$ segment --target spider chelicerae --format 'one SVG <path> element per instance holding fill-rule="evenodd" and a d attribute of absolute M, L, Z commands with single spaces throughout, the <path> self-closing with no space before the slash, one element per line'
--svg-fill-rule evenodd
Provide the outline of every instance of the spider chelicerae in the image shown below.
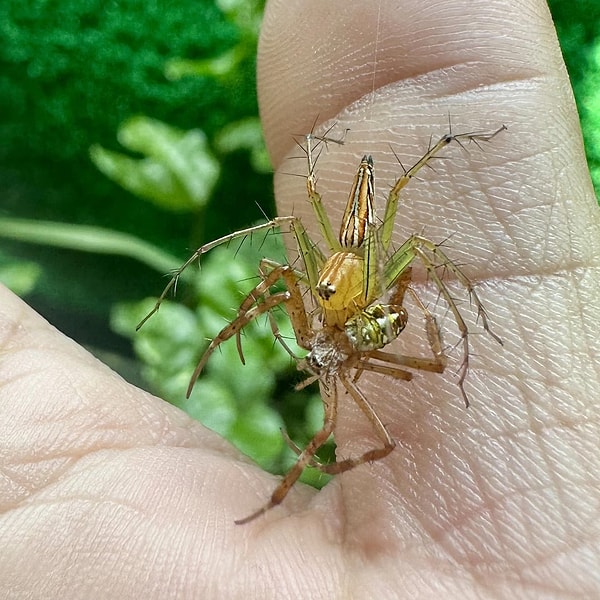
<path fill-rule="evenodd" d="M 357 385 L 358 377 L 366 370 L 405 381 L 411 379 L 410 369 L 442 373 L 446 366 L 439 328 L 435 319 L 410 287 L 412 263 L 419 261 L 450 310 L 459 332 L 462 345 L 462 360 L 458 373 L 458 386 L 467 407 L 470 403 L 463 384 L 469 369 L 469 329 L 443 278 L 444 273 L 450 273 L 468 292 L 484 330 L 501 344 L 501 339 L 491 331 L 486 313 L 474 287 L 463 271 L 437 244 L 421 235 L 413 234 L 399 247 L 393 250 L 391 240 L 401 191 L 419 171 L 452 142 L 488 142 L 507 127 L 503 126 L 493 132 L 447 133 L 429 147 L 422 157 L 396 180 L 389 193 L 382 220 L 377 219 L 374 202 L 374 168 L 372 156 L 366 155 L 362 158 L 352 185 L 338 235 L 334 231 L 317 188 L 315 172 L 315 149 L 329 142 L 344 143 L 325 136 L 306 135 L 304 149 L 308 163 L 307 192 L 328 253 L 323 252 L 312 240 L 299 218 L 294 216 L 277 217 L 265 223 L 234 232 L 202 246 L 176 271 L 152 310 L 138 325 L 138 329 L 154 314 L 186 268 L 212 249 L 235 239 L 268 230 L 291 231 L 295 240 L 302 269 L 263 258 L 259 267 L 260 281 L 243 300 L 234 319 L 212 340 L 193 373 L 187 391 L 187 398 L 211 354 L 220 344 L 235 336 L 240 357 L 243 363 L 240 333 L 246 325 L 262 314 L 267 314 L 275 337 L 297 361 L 299 368 L 309 375 L 300 387 L 317 380 L 320 384 L 324 407 L 323 424 L 303 450 L 285 438 L 298 455 L 296 462 L 280 482 L 265 505 L 236 523 L 248 523 L 281 503 L 307 466 L 313 466 L 328 474 L 341 473 L 364 463 L 383 459 L 396 445 L 376 411 Z M 327 464 L 320 464 L 314 456 L 335 430 L 340 385 L 353 398 L 373 427 L 382 444 L 357 456 Z M 401 334 L 409 319 L 402 301 L 408 291 L 425 316 L 425 333 L 432 352 L 432 358 L 406 356 L 382 350 Z M 280 333 L 271 311 L 278 306 L 285 307 L 298 345 L 308 353 L 303 357 L 295 356 Z M 307 308 L 305 292 L 316 309 Z M 274 288 L 283 281 L 286 289 Z"/>

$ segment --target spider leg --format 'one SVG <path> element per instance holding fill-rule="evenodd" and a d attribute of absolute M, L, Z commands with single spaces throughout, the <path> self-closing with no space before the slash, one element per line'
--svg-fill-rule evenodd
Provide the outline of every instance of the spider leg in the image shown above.
<path fill-rule="evenodd" d="M 384 274 L 386 281 L 394 281 L 414 260 L 418 259 L 427 271 L 430 278 L 447 304 L 452 313 L 460 334 L 463 348 L 463 360 L 459 370 L 459 379 L 458 384 L 466 406 L 469 407 L 469 400 L 464 388 L 464 382 L 468 372 L 469 364 L 469 330 L 456 302 L 446 284 L 437 272 L 438 267 L 442 266 L 450 271 L 467 291 L 471 300 L 477 308 L 478 316 L 481 320 L 483 329 L 496 341 L 502 345 L 502 340 L 491 330 L 485 309 L 471 282 L 458 265 L 449 258 L 437 244 L 419 235 L 414 234 L 396 250 L 385 266 Z M 441 342 L 435 341 L 437 324 L 430 320 L 428 326 L 428 337 L 435 356 L 442 357 Z"/>
<path fill-rule="evenodd" d="M 396 355 L 378 351 L 374 351 L 372 356 L 368 357 L 391 363 L 387 365 L 378 363 L 371 362 L 368 358 L 361 360 L 355 367 L 357 373 L 353 378 L 353 382 L 357 381 L 364 371 L 368 371 L 389 376 L 395 379 L 407 381 L 412 381 L 412 373 L 398 367 L 397 365 L 407 366 L 411 368 L 416 368 L 411 364 L 406 364 L 402 361 L 388 359 L 388 357 L 395 359 Z M 398 357 L 402 359 L 409 357 Z M 411 360 L 418 360 L 416 359 L 408 359 Z"/>
<path fill-rule="evenodd" d="M 190 397 L 194 385 L 201 373 L 211 355 L 218 346 L 235 335 L 253 320 L 262 314 L 271 310 L 276 306 L 289 300 L 289 293 L 286 291 L 269 296 L 260 304 L 242 313 L 238 312 L 237 318 L 226 326 L 211 342 L 198 363 L 190 379 L 186 393 L 186 398 Z M 244 364 L 244 358 L 241 352 L 241 346 L 238 345 L 238 351 Z"/>
<path fill-rule="evenodd" d="M 427 333 L 434 359 L 407 357 L 389 353 L 378 350 L 370 352 L 355 365 L 356 374 L 352 381 L 340 374 L 339 378 L 369 419 L 384 442 L 383 448 L 369 451 L 359 458 L 351 459 L 328 465 L 324 465 L 313 459 L 309 465 L 325 473 L 333 474 L 347 470 L 359 464 L 381 458 L 391 452 L 394 444 L 374 410 L 355 384 L 359 376 L 365 371 L 370 371 L 407 381 L 412 378 L 412 374 L 399 366 L 436 372 L 443 372 L 445 365 L 445 358 L 441 349 L 441 335 L 434 317 L 423 304 L 415 293 L 409 286 L 411 278 L 411 268 L 408 267 L 397 277 L 390 300 L 395 305 L 401 305 L 406 291 L 413 295 L 417 304 L 425 316 Z M 284 432 L 287 444 L 299 455 L 301 451 Z M 382 362 L 371 362 L 372 358 Z"/>
<path fill-rule="evenodd" d="M 239 525 L 245 524 L 259 517 L 272 508 L 280 504 L 284 499 L 290 490 L 299 478 L 306 467 L 311 464 L 317 451 L 323 446 L 330 436 L 334 429 L 337 415 L 337 392 L 334 388 L 334 393 L 326 400 L 324 400 L 324 419 L 322 428 L 316 433 L 306 447 L 300 454 L 296 462 L 281 481 L 272 494 L 268 503 L 250 515 L 242 519 L 236 520 L 235 523 Z"/>
<path fill-rule="evenodd" d="M 467 409 L 470 404 L 468 397 L 464 388 L 464 382 L 468 373 L 470 356 L 469 343 L 469 330 L 459 309 L 446 284 L 438 275 L 435 269 L 435 265 L 427 255 L 418 249 L 417 254 L 427 270 L 430 277 L 447 303 L 454 317 L 454 320 L 458 328 L 463 348 L 463 357 L 462 362 L 459 368 L 459 374 L 458 385 L 466 405 Z"/>
<path fill-rule="evenodd" d="M 468 292 L 471 299 L 477 308 L 478 317 L 481 318 L 483 328 L 494 340 L 503 345 L 502 341 L 490 328 L 485 309 L 472 284 L 463 272 L 435 243 L 419 236 L 413 236 L 415 253 L 427 270 L 429 275 L 448 305 L 453 315 L 461 337 L 463 349 L 463 359 L 459 371 L 458 385 L 467 408 L 470 403 L 464 387 L 464 382 L 468 373 L 470 356 L 468 335 L 469 330 L 459 309 L 447 286 L 437 272 L 435 267 L 442 265 L 450 270 Z"/>
<path fill-rule="evenodd" d="M 407 290 L 414 294 L 410 286 L 412 278 L 412 267 L 406 266 L 397 276 L 392 286 L 392 293 L 387 302 L 391 305 L 403 306 L 404 301 L 404 297 Z M 422 306 L 419 299 L 417 297 L 417 302 Z"/>
<path fill-rule="evenodd" d="M 391 241 L 399 199 L 400 192 L 407 185 L 420 169 L 427 165 L 440 151 L 454 141 L 461 145 L 463 141 L 471 141 L 475 143 L 492 141 L 491 140 L 507 127 L 503 125 L 493 132 L 476 132 L 457 134 L 453 134 L 451 131 L 440 138 L 436 144 L 430 145 L 426 153 L 410 168 L 404 171 L 403 175 L 396 181 L 389 194 L 386 206 L 382 228 L 382 235 L 381 239 L 384 251 L 389 248 Z"/>
<path fill-rule="evenodd" d="M 302 453 L 302 449 L 291 439 L 285 430 L 281 430 L 282 436 L 288 447 L 298 456 Z M 308 466 L 321 470 L 324 464 L 313 457 Z"/>
<path fill-rule="evenodd" d="M 432 254 L 437 260 L 438 264 L 449 269 L 468 292 L 471 299 L 477 309 L 478 316 L 481 320 L 483 329 L 497 342 L 501 345 L 503 345 L 502 339 L 491 330 L 485 308 L 469 278 L 464 273 L 456 263 L 451 260 L 439 246 L 426 238 L 416 235 L 412 235 L 415 247 L 422 261 L 425 265 L 429 264 L 432 269 L 435 265 L 435 259 L 433 260 L 428 257 L 424 258 L 427 254 L 423 251 L 423 247 Z"/>
<path fill-rule="evenodd" d="M 378 415 L 373 407 L 356 385 L 342 374 L 338 377 L 353 399 L 371 423 L 378 436 L 383 443 L 382 447 L 372 449 L 365 452 L 357 457 L 345 459 L 332 463 L 318 467 L 320 471 L 330 474 L 337 474 L 347 471 L 367 462 L 373 462 L 384 458 L 393 451 L 396 445 L 396 441 L 392 438 Z"/>
<path fill-rule="evenodd" d="M 378 363 L 362 362 L 356 368 L 362 371 L 370 371 L 388 375 L 394 377 L 394 372 L 399 367 L 404 367 L 412 369 L 438 373 L 442 373 L 445 369 L 445 365 L 436 359 L 431 359 L 418 357 L 414 357 L 392 353 L 381 351 L 372 351 L 369 358 L 375 359 L 384 363 L 388 363 L 388 366 Z M 413 378 L 400 375 L 394 378 L 409 380 Z"/>
<path fill-rule="evenodd" d="M 373 462 L 382 459 L 392 451 L 397 444 L 389 434 L 375 410 L 355 384 L 344 376 L 340 374 L 338 377 L 366 416 L 383 442 L 383 447 L 369 450 L 358 457 L 340 460 L 333 463 L 324 464 L 320 462 L 313 457 L 305 466 L 310 466 L 326 474 L 337 474 L 351 469 L 366 462 Z M 298 447 L 289 437 L 286 432 L 282 432 L 287 445 L 299 455 L 302 453 Z M 404 372 L 408 381 L 411 377 L 411 373 Z"/>
<path fill-rule="evenodd" d="M 296 324 L 299 332 L 295 329 L 297 341 L 307 336 L 304 330 L 301 334 L 299 330 L 308 328 L 308 322 L 305 320 L 301 322 L 303 312 L 298 301 L 298 281 L 303 275 L 292 270 L 292 275 L 288 274 L 291 267 L 277 263 L 269 259 L 262 259 L 259 266 L 259 273 L 262 280 L 246 297 L 238 309 L 238 317 L 250 310 L 252 305 L 261 301 L 266 301 L 270 296 L 270 287 L 281 277 L 285 279 L 290 297 L 282 302 L 288 302 L 288 311 L 292 324 Z M 297 361 L 301 360 L 290 348 L 281 334 L 277 323 L 270 308 L 266 312 L 268 316 L 270 327 L 274 337 L 291 357 Z M 242 327 L 236 331 L 236 344 L 241 362 L 245 365 L 245 360 L 242 347 L 241 338 Z"/>
<path fill-rule="evenodd" d="M 270 309 L 267 313 L 270 327 L 275 340 L 281 345 L 286 352 L 294 361 L 298 362 L 303 359 L 293 351 L 287 343 L 281 333 L 278 324 Z M 241 339 L 241 330 L 236 333 L 236 341 L 238 349 L 238 353 L 242 356 Z"/>
<path fill-rule="evenodd" d="M 407 291 L 412 295 L 414 300 L 424 315 L 425 321 L 425 328 L 430 348 L 434 356 L 435 361 L 439 366 L 439 372 L 442 373 L 447 365 L 447 358 L 444 353 L 442 347 L 442 338 L 440 329 L 436 320 L 432 313 L 427 309 L 413 289 L 408 286 Z"/>
<path fill-rule="evenodd" d="M 310 134 L 306 136 L 306 153 L 308 164 L 307 188 L 308 196 L 322 234 L 329 248 L 333 252 L 341 250 L 340 244 L 334 232 L 329 218 L 323 204 L 322 199 L 316 187 L 315 165 L 316 161 L 313 158 L 313 148 L 310 142 L 315 139 L 320 139 Z"/>
<path fill-rule="evenodd" d="M 423 312 L 425 320 L 425 328 L 430 348 L 434 356 L 433 359 L 407 356 L 380 350 L 376 350 L 369 353 L 367 358 L 394 365 L 402 366 L 417 370 L 421 370 L 439 373 L 443 373 L 446 367 L 447 359 L 442 349 L 441 333 L 435 317 L 431 313 L 424 305 L 412 288 L 408 287 L 407 282 L 403 280 L 402 285 L 402 295 L 406 290 L 412 295 L 420 310 Z M 365 363 L 370 366 L 364 367 L 365 362 L 361 361 L 357 369 L 374 371 L 380 373 L 394 375 L 390 372 L 381 369 L 380 363 Z M 401 374 L 398 379 L 404 378 Z"/>
<path fill-rule="evenodd" d="M 311 332 L 302 300 L 301 293 L 297 283 L 297 277 L 290 265 L 279 265 L 266 274 L 256 287 L 248 294 L 239 307 L 237 317 L 217 334 L 201 358 L 192 375 L 186 394 L 187 399 L 191 394 L 192 388 L 214 350 L 222 343 L 235 335 L 238 341 L 237 346 L 241 361 L 245 363 L 239 336 L 240 331 L 253 320 L 262 314 L 267 313 L 280 304 L 284 303 L 293 326 L 297 341 L 300 346 L 306 348 L 309 343 Z M 283 278 L 289 290 L 270 295 L 268 289 L 281 278 Z M 262 302 L 253 306 L 253 305 L 262 298 Z"/>
<path fill-rule="evenodd" d="M 226 244 L 236 239 L 252 235 L 261 231 L 272 229 L 280 228 L 285 224 L 293 227 L 295 222 L 299 222 L 299 218 L 292 216 L 277 217 L 265 223 L 240 230 L 217 239 L 202 246 L 194 252 L 186 262 L 174 272 L 172 278 L 164 289 L 153 308 L 142 320 L 136 327 L 136 332 L 158 311 L 163 301 L 171 290 L 175 288 L 182 274 L 189 266 L 203 255 L 219 245 Z"/>

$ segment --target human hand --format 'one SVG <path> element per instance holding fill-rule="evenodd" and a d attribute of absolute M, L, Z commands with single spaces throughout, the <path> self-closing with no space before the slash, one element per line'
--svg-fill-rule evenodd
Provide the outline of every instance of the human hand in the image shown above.
<path fill-rule="evenodd" d="M 411 150 L 417 158 L 430 132 L 436 139 L 448 112 L 457 131 L 488 129 L 505 123 L 509 130 L 479 150 L 445 152 L 449 158 L 408 189 L 397 219 L 397 244 L 424 226 L 428 238 L 444 241 L 475 281 L 504 347 L 500 348 L 484 335 L 472 336 L 475 356 L 467 384 L 473 407 L 463 410 L 451 368 L 443 376 L 418 373 L 410 385 L 380 377 L 359 383 L 401 445 L 381 464 L 346 473 L 338 479 L 341 501 L 330 513 L 343 531 L 345 548 L 370 566 L 350 575 L 348 589 L 370 590 L 355 597 L 428 596 L 435 597 L 558 596 L 598 592 L 598 530 L 595 506 L 598 495 L 598 367 L 593 349 L 599 333 L 598 267 L 600 238 L 599 213 L 587 173 L 572 96 L 544 1 L 455 3 L 388 2 L 351 9 L 332 3 L 277 3 L 263 28 L 262 96 L 265 132 L 279 172 L 290 172 L 283 158 L 290 150 L 284 132 L 309 130 L 317 113 L 321 122 L 333 119 L 339 132 L 349 129 L 345 145 L 321 154 L 318 171 L 322 195 L 335 223 L 340 221 L 346 183 L 362 152 L 374 153 L 380 205 L 399 168 L 390 147 L 403 159 Z M 375 439 L 368 423 L 352 403 L 344 404 L 335 430 L 339 456 L 353 456 Z M 276 182 L 281 214 L 293 212 L 309 222 L 312 214 L 293 178 L 278 174 Z M 418 354 L 418 340 L 408 339 L 407 346 Z M 377 567 L 387 576 L 377 580 Z M 286 41 L 274 42 L 292 30 Z M 373 76 L 374 55 L 379 66 Z"/>
<path fill-rule="evenodd" d="M 263 36 L 260 85 L 266 136 L 279 173 L 276 180 L 281 215 L 296 213 L 311 222 L 302 179 L 289 177 L 293 133 L 309 132 L 316 116 L 350 128 L 345 145 L 319 157 L 319 186 L 337 224 L 357 159 L 364 151 L 375 154 L 379 202 L 399 169 L 389 145 L 403 158 L 420 155 L 429 133 L 441 135 L 449 112 L 458 131 L 508 125 L 509 130 L 481 149 L 449 149 L 447 160 L 408 189 L 398 220 L 397 243 L 424 227 L 433 240 L 449 239 L 451 254 L 465 263 L 505 344 L 502 349 L 484 336 L 471 336 L 475 351 L 467 384 L 473 407 L 464 410 L 451 368 L 442 376 L 417 373 L 412 384 L 364 377 L 359 382 L 400 445 L 387 459 L 341 474 L 320 492 L 296 486 L 280 508 L 243 527 L 232 523 L 265 503 L 276 483 L 218 437 L 167 404 L 129 385 L 48 325 L 6 290 L 1 298 L 0 435 L 3 456 L 0 593 L 10 598 L 347 598 L 593 597 L 598 594 L 598 378 L 594 345 L 600 337 L 598 269 L 600 226 L 579 137 L 577 117 L 549 16 L 542 1 L 403 2 L 401 7 L 383 0 L 379 6 L 336 0 L 288 0 L 270 3 Z M 343 457 L 374 444 L 374 434 L 356 407 L 343 401 L 335 440 Z M 424 352 L 418 338 L 407 338 L 407 347 Z M 345 107 L 365 97 L 352 111 Z"/>

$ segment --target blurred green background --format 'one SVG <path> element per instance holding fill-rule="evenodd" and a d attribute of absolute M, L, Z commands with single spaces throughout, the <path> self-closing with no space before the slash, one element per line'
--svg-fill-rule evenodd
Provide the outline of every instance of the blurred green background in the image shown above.
<path fill-rule="evenodd" d="M 162 275 L 178 267 L 198 245 L 275 214 L 270 169 L 258 120 L 255 86 L 256 46 L 264 0 L 124 0 L 108 3 L 97 0 L 4 0 L 0 6 L 0 278 L 59 329 L 86 346 L 131 381 L 168 399 L 228 438 L 271 471 L 280 472 L 294 459 L 279 430 L 284 426 L 295 441 L 303 445 L 320 422 L 320 399 L 315 389 L 296 393 L 292 387 L 300 378 L 291 359 L 273 340 L 269 327 L 262 321 L 253 325 L 243 338 L 248 367 L 241 366 L 233 341 L 212 357 L 189 402 L 183 401 L 190 373 L 210 339 L 233 317 L 244 291 L 255 286 L 258 259 L 283 257 L 277 236 L 262 237 L 254 243 L 214 251 L 202 261 L 202 276 L 191 268 L 176 295 L 136 336 L 133 330 L 167 280 Z M 600 187 L 600 3 L 596 0 L 552 0 L 550 4 L 580 110 L 589 163 L 597 191 Z M 283 314 L 277 315 L 281 328 L 291 334 Z M 307 477 L 314 484 L 323 483 L 314 474 Z"/>

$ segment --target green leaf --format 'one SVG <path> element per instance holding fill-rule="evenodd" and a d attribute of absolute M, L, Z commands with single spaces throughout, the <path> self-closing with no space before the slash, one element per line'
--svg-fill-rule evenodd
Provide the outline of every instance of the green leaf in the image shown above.
<path fill-rule="evenodd" d="M 0 265 L 0 281 L 14 293 L 20 296 L 28 294 L 33 290 L 41 274 L 41 268 L 37 263 L 13 260 L 10 260 Z"/>
<path fill-rule="evenodd" d="M 135 351 L 145 365 L 144 373 L 154 390 L 229 440 L 267 469 L 280 473 L 295 458 L 281 437 L 282 417 L 270 404 L 270 399 L 279 384 L 292 393 L 292 383 L 286 383 L 290 373 L 294 374 L 294 362 L 283 347 L 276 342 L 266 314 L 254 320 L 243 329 L 242 344 L 246 365 L 242 364 L 234 336 L 222 342 L 212 355 L 193 389 L 189 401 L 185 397 L 190 378 L 200 357 L 212 339 L 235 318 L 240 302 L 258 281 L 257 264 L 262 256 L 281 258 L 283 250 L 280 237 L 256 235 L 242 243 L 216 249 L 202 259 L 199 270 L 190 269 L 193 293 L 186 298 L 197 305 L 193 310 L 165 299 L 158 311 L 137 334 L 133 334 L 136 325 L 156 304 L 152 299 L 133 305 L 122 305 L 113 314 L 112 325 L 115 330 L 133 337 Z M 282 336 L 294 338 L 285 310 L 277 310 L 273 312 Z M 313 402 L 317 411 L 321 408 L 318 396 Z"/>
<path fill-rule="evenodd" d="M 155 301 L 150 298 L 142 302 L 133 304 L 123 303 L 115 306 L 111 313 L 111 326 L 114 331 L 132 339 L 136 354 L 144 364 L 144 370 L 154 389 L 172 401 L 177 402 L 184 398 L 186 388 L 198 355 L 199 347 L 203 340 L 195 313 L 183 305 L 168 301 L 163 302 L 159 311 L 136 333 L 136 327 L 143 317 L 154 307 Z M 183 373 L 183 380 L 175 379 Z"/>
<path fill-rule="evenodd" d="M 209 199 L 220 174 L 220 166 L 210 151 L 204 133 L 199 130 L 182 131 L 158 121 L 144 117 L 135 117 L 122 124 L 118 132 L 118 139 L 125 148 L 146 156 L 148 158 L 135 159 L 123 154 L 111 151 L 97 145 L 90 147 L 90 156 L 95 165 L 108 177 L 132 193 L 171 211 L 195 211 L 203 207 Z"/>
<path fill-rule="evenodd" d="M 239 407 L 230 389 L 225 383 L 213 378 L 204 378 L 195 385 L 190 398 L 186 403 L 186 410 L 189 415 L 201 422 L 207 427 L 225 437 L 231 439 L 231 431 L 239 416 Z"/>
<path fill-rule="evenodd" d="M 267 406 L 257 404 L 241 414 L 231 431 L 230 440 L 243 452 L 264 468 L 271 471 L 280 469 L 280 460 L 282 453 L 287 450 L 281 432 L 283 425 L 281 418 L 274 410 Z"/>
<path fill-rule="evenodd" d="M 250 158 L 253 169 L 257 172 L 262 173 L 268 173 L 272 172 L 272 167 L 268 153 L 265 144 L 260 121 L 257 117 L 252 117 L 232 123 L 224 127 L 215 138 L 215 146 L 220 153 L 226 154 L 241 150 L 248 150 L 250 153 Z"/>
<path fill-rule="evenodd" d="M 261 0 L 217 0 L 216 3 L 221 11 L 248 37 L 257 37 L 262 19 L 263 6 L 264 2 Z"/>
<path fill-rule="evenodd" d="M 199 60 L 194 60 L 177 58 L 167 61 L 165 68 L 165 77 L 170 80 L 176 81 L 182 78 L 191 76 L 221 78 L 233 74 L 240 63 L 246 56 L 245 49 L 239 45 L 215 58 Z"/>

